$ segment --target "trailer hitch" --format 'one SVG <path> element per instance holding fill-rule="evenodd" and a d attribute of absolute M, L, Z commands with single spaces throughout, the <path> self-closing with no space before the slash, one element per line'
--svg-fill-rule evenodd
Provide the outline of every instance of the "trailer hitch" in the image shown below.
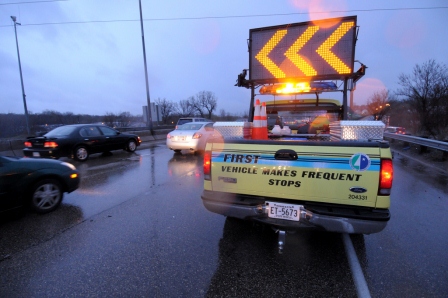
<path fill-rule="evenodd" d="M 283 252 L 284 247 L 286 238 L 286 232 L 282 230 L 276 230 L 276 231 L 278 234 L 278 244 L 279 254 L 282 254 Z"/>

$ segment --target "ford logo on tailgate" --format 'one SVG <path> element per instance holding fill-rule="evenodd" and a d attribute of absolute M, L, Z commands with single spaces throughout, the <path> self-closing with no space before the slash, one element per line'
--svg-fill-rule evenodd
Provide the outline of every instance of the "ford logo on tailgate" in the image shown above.
<path fill-rule="evenodd" d="M 362 187 L 351 187 L 350 190 L 351 192 L 358 193 L 364 193 L 368 190 Z"/>

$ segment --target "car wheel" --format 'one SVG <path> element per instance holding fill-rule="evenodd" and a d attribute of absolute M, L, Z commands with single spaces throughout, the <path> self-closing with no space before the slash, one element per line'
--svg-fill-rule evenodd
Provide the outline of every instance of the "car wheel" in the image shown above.
<path fill-rule="evenodd" d="M 137 146 L 137 145 L 136 141 L 132 139 L 133 140 L 129 140 L 127 144 L 126 150 L 129 152 L 134 152 L 136 150 Z"/>
<path fill-rule="evenodd" d="M 63 196 L 62 188 L 60 184 L 57 180 L 53 179 L 46 179 L 38 182 L 33 188 L 31 194 L 31 208 L 38 213 L 42 214 L 50 212 L 56 209 L 60 204 L 62 200 Z"/>
<path fill-rule="evenodd" d="M 75 149 L 75 151 L 74 158 L 79 161 L 84 161 L 88 159 L 89 155 L 89 153 L 86 147 L 84 146 L 80 146 Z"/>
<path fill-rule="evenodd" d="M 178 149 L 175 149 L 174 152 L 176 153 L 180 153 L 182 151 Z"/>

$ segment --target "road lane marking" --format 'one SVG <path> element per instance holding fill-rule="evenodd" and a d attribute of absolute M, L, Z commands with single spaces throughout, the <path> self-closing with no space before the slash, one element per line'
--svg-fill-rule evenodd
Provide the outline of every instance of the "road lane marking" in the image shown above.
<path fill-rule="evenodd" d="M 363 298 L 370 298 L 371 296 L 361 267 L 354 248 L 350 236 L 346 233 L 342 234 L 344 246 L 349 264 L 352 274 L 352 275 L 358 295 L 358 297 Z"/>

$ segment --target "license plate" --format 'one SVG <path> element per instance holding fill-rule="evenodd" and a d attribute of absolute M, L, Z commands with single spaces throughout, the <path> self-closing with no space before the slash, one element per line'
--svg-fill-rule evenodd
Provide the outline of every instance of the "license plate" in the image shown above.
<path fill-rule="evenodd" d="M 33 157 L 40 157 L 40 153 L 38 152 L 33 152 Z"/>
<path fill-rule="evenodd" d="M 300 211 L 301 207 L 304 207 L 302 205 L 298 205 L 282 203 L 274 202 L 266 202 L 266 209 L 268 213 L 268 217 L 273 218 L 288 220 L 295 221 L 299 221 L 300 219 Z"/>

